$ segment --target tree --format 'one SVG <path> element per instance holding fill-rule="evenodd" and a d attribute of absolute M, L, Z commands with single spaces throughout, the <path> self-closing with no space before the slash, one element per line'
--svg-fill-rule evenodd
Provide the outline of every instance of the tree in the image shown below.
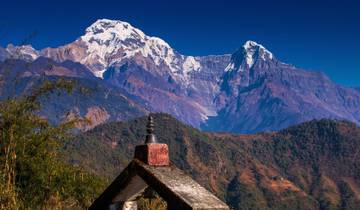
<path fill-rule="evenodd" d="M 48 121 L 37 114 L 40 109 L 40 99 L 52 93 L 70 92 L 76 85 L 73 81 L 59 79 L 53 82 L 45 81 L 42 86 L 34 90 L 31 95 L 20 96 L 0 102 L 0 196 L 0 209 L 56 209 L 68 207 L 74 208 L 85 208 L 90 205 L 92 200 L 104 187 L 104 182 L 98 178 L 84 171 L 80 168 L 65 163 L 60 160 L 61 149 L 64 144 L 71 136 L 71 131 L 74 126 L 79 120 L 75 119 L 56 126 L 51 125 Z"/>

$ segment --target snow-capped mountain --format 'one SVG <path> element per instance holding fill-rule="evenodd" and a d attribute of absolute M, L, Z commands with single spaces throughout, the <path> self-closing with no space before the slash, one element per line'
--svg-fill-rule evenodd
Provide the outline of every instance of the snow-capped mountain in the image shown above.
<path fill-rule="evenodd" d="M 225 71 L 244 71 L 244 70 L 252 68 L 252 67 L 257 60 L 260 59 L 263 61 L 272 61 L 274 58 L 273 54 L 263 46 L 253 41 L 247 41 L 237 53 L 234 53 L 229 64 L 225 69 Z"/>
<path fill-rule="evenodd" d="M 163 70 L 166 66 L 166 70 L 173 75 L 174 79 L 185 81 L 190 71 L 199 70 L 201 64 L 192 56 L 187 56 L 181 55 L 174 50 L 163 40 L 159 38 L 145 35 L 142 31 L 134 27 L 127 22 L 104 19 L 100 19 L 87 28 L 84 35 L 72 43 L 56 49 L 47 48 L 42 51 L 42 55 L 61 61 L 68 59 L 79 62 L 85 65 L 98 77 L 102 77 L 103 72 L 108 68 L 117 63 L 140 56 L 151 60 L 158 69 L 161 66 Z M 163 72 L 157 72 L 163 74 Z"/>
<path fill-rule="evenodd" d="M 162 39 L 148 35 L 126 22 L 114 20 L 100 19 L 95 22 L 86 29 L 84 34 L 73 42 L 57 48 L 48 48 L 41 50 L 36 50 L 29 46 L 14 47 L 10 45 L 6 49 L 0 48 L 0 61 L 9 58 L 14 58 L 29 61 L 36 60 L 40 56 L 46 57 L 60 63 L 67 61 L 77 62 L 83 65 L 103 83 L 114 86 L 120 91 L 124 92 L 145 110 L 152 112 L 166 112 L 185 122 L 194 126 L 213 131 L 250 132 L 279 129 L 314 118 L 328 118 L 347 119 L 360 124 L 360 92 L 355 89 L 343 87 L 335 84 L 322 73 L 303 70 L 279 61 L 270 50 L 253 41 L 247 41 L 233 54 L 205 56 L 188 56 L 180 54 Z M 62 69 L 55 72 L 31 70 L 34 72 L 44 72 L 48 74 L 62 74 L 69 71 Z M 82 70 L 73 75 L 82 77 L 84 71 Z M 98 104 L 106 112 L 105 105 Z"/>

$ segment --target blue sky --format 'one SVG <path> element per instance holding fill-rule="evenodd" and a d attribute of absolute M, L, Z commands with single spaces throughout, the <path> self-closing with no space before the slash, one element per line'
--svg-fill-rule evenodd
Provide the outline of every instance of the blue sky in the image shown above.
<path fill-rule="evenodd" d="M 49 46 L 54 47 L 71 42 L 83 34 L 85 28 L 99 18 L 116 19 L 126 21 L 139 28 L 149 35 L 161 37 L 180 53 L 191 55 L 201 55 L 231 53 L 241 46 L 246 40 L 253 40 L 262 44 L 271 51 L 282 61 L 310 70 L 322 71 L 329 75 L 332 80 L 348 86 L 360 86 L 360 5 L 359 1 L 344 0 L 340 1 L 330 0 L 305 0 L 301 1 L 267 0 L 248 1 L 222 0 L 175 1 L 167 0 L 149 0 L 123 1 L 119 0 L 83 1 L 68 0 L 56 1 L 37 1 L 5 0 L 0 2 L 0 45 L 5 46 L 9 43 L 19 44 L 25 41 L 31 43 L 35 48 L 39 49 Z"/>

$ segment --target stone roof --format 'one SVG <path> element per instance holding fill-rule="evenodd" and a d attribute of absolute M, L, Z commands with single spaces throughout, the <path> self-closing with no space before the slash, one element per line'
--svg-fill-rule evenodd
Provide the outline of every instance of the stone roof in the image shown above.
<path fill-rule="evenodd" d="M 182 171 L 173 165 L 164 167 L 152 166 L 146 164 L 139 160 L 134 159 L 127 167 L 114 181 L 92 205 L 89 209 L 108 209 L 110 205 L 127 201 L 128 200 L 136 199 L 149 186 L 157 192 L 168 204 L 170 210 L 216 210 L 226 210 L 230 209 L 227 205 L 196 182 Z"/>

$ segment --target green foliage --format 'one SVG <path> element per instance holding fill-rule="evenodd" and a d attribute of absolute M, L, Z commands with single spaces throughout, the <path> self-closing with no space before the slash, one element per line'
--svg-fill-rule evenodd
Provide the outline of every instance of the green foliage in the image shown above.
<path fill-rule="evenodd" d="M 45 82 L 41 87 L 34 90 L 31 95 L 22 96 L 4 101 L 0 103 L 0 188 L 0 209 L 52 209 L 75 208 L 85 208 L 90 205 L 92 200 L 104 186 L 103 182 L 99 179 L 85 172 L 80 167 L 74 167 L 64 163 L 60 158 L 60 150 L 62 146 L 70 137 L 70 132 L 77 120 L 70 121 L 56 126 L 50 125 L 46 119 L 44 119 L 36 114 L 40 107 L 39 98 L 46 97 L 47 94 L 58 93 L 64 90 L 71 91 L 75 84 L 73 82 L 60 79 L 55 82 Z"/>

